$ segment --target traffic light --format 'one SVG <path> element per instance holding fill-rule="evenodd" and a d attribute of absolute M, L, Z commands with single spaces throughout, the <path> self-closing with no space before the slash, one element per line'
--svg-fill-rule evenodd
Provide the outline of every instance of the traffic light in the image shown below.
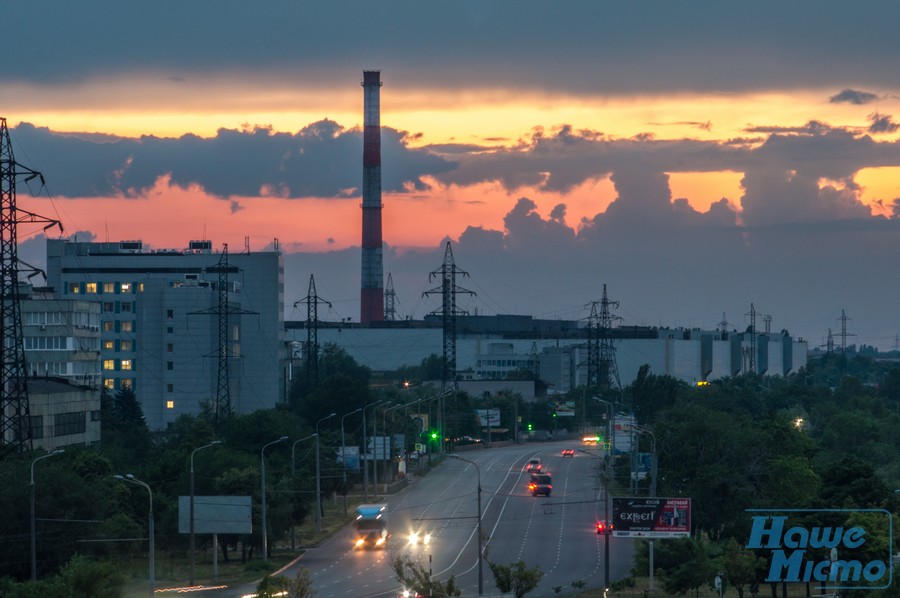
<path fill-rule="evenodd" d="M 532 431 L 533 429 L 533 424 L 529 423 L 528 422 L 527 427 L 528 431 Z"/>
<path fill-rule="evenodd" d="M 431 439 L 433 440 L 437 440 L 438 436 L 438 432 L 436 431 L 432 431 L 430 435 Z"/>

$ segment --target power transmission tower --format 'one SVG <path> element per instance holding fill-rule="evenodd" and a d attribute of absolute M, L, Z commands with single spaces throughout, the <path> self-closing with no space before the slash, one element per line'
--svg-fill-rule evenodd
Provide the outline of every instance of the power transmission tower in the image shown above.
<path fill-rule="evenodd" d="M 467 311 L 457 309 L 456 297 L 458 293 L 477 295 L 474 292 L 457 286 L 456 281 L 457 274 L 467 278 L 468 273 L 460 270 L 455 265 L 450 242 L 447 241 L 443 263 L 440 270 L 433 271 L 429 275 L 429 282 L 440 275 L 441 279 L 441 286 L 424 292 L 422 297 L 434 294 L 440 294 L 442 298 L 442 306 L 440 310 L 434 310 L 431 315 L 441 315 L 443 330 L 443 355 L 441 392 L 447 391 L 447 385 L 451 386 L 454 390 L 458 388 L 456 366 L 456 318 L 460 315 L 468 315 Z"/>
<path fill-rule="evenodd" d="M 44 179 L 41 173 L 19 164 L 15 160 L 6 120 L 0 117 L 0 280 L 0 324 L 2 328 L 0 385 L 0 459 L 15 451 L 27 451 L 32 449 L 32 436 L 22 322 L 19 286 L 19 261 L 17 253 L 17 226 L 21 223 L 36 223 L 45 224 L 44 231 L 56 225 L 62 230 L 61 223 L 18 208 L 16 204 L 16 183 L 18 177 L 24 177 L 25 183 L 38 177 L 43 188 Z M 33 276 L 39 272 L 29 266 Z"/>
<path fill-rule="evenodd" d="M 607 294 L 607 287 L 604 283 L 601 302 L 591 302 L 591 312 L 588 323 L 588 373 L 587 386 L 605 385 L 612 389 L 614 380 L 617 387 L 621 388 L 614 348 L 611 336 L 611 330 L 615 321 L 622 319 L 611 314 L 610 309 L 619 307 L 619 301 L 609 301 Z"/>
<path fill-rule="evenodd" d="M 764 319 L 764 330 L 766 335 L 769 335 L 771 331 L 771 325 L 772 319 L 773 319 L 771 315 L 765 315 L 763 319 Z"/>
<path fill-rule="evenodd" d="M 847 336 L 856 336 L 856 333 L 847 333 L 847 323 L 853 319 L 848 317 L 843 308 L 841 312 L 841 316 L 839 320 L 841 323 L 841 331 L 840 335 L 841 339 L 841 351 L 842 355 L 846 355 L 847 343 Z"/>
<path fill-rule="evenodd" d="M 396 320 L 395 300 L 396 296 L 392 280 L 391 273 L 388 273 L 387 283 L 386 284 L 384 293 L 385 307 L 384 319 L 387 321 L 392 321 Z"/>
<path fill-rule="evenodd" d="M 229 265 L 227 244 L 223 244 L 223 249 L 218 262 L 216 266 L 206 268 L 208 273 L 217 273 L 217 306 L 196 312 L 191 312 L 187 315 L 212 315 L 217 317 L 217 349 L 216 353 L 218 365 L 217 376 L 217 391 L 213 407 L 214 429 L 218 433 L 221 421 L 231 416 L 233 412 L 233 407 L 230 394 L 230 360 L 239 354 L 232 346 L 232 340 L 236 340 L 236 335 L 230 334 L 231 320 L 230 315 L 258 315 L 258 312 L 249 311 L 230 304 L 229 299 L 229 274 L 238 272 L 237 268 Z"/>
<path fill-rule="evenodd" d="M 619 308 L 619 301 L 608 301 L 606 284 L 604 284 L 600 308 L 600 319 L 599 338 L 600 342 L 599 353 L 599 381 L 606 384 L 610 388 L 614 387 L 611 382 L 615 381 L 617 389 L 621 387 L 616 358 L 611 333 L 614 323 L 622 318 L 611 315 L 610 308 Z"/>
<path fill-rule="evenodd" d="M 756 319 L 757 313 L 754 304 L 751 302 L 751 311 L 745 314 L 750 316 L 750 325 L 748 329 L 750 336 L 750 346 L 748 358 L 748 371 L 751 373 L 756 373 L 756 359 L 757 349 L 756 326 Z"/>
<path fill-rule="evenodd" d="M 320 302 L 325 303 L 329 308 L 333 307 L 331 303 L 320 299 L 317 294 L 315 283 L 313 274 L 311 275 L 308 290 L 308 295 L 294 303 L 295 308 L 302 303 L 307 303 L 307 338 L 305 350 L 306 354 L 306 371 L 307 381 L 317 386 L 319 379 L 318 363 L 319 351 L 319 347 L 317 338 L 318 328 L 318 322 L 317 309 Z"/>
<path fill-rule="evenodd" d="M 718 327 L 719 325 L 719 330 L 724 333 L 728 331 L 729 323 L 727 320 L 725 311 L 722 314 L 722 320 L 719 322 Z"/>

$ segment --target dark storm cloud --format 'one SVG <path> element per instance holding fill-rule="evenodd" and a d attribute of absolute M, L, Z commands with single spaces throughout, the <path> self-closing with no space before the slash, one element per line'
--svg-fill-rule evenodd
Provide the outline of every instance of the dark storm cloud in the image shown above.
<path fill-rule="evenodd" d="M 172 184 L 184 187 L 199 185 L 209 193 L 221 197 L 269 195 L 291 198 L 312 196 L 333 197 L 354 194 L 361 177 L 362 135 L 358 129 L 346 129 L 332 121 L 324 120 L 308 125 L 296 134 L 276 133 L 263 126 L 241 131 L 221 129 L 210 139 L 188 134 L 177 139 L 146 136 L 137 139 L 57 133 L 24 122 L 14 129 L 17 146 L 26 147 L 41 163 L 30 167 L 43 171 L 53 194 L 69 197 L 87 197 L 113 195 L 136 196 L 151 188 L 159 177 L 170 175 Z M 382 128 L 382 157 L 386 167 L 383 185 L 386 191 L 425 188 L 419 177 L 453 169 L 452 163 L 426 150 L 414 150 L 406 146 L 404 133 L 388 128 Z"/>
<path fill-rule="evenodd" d="M 864 10 L 844 0 L 760 0 L 750 3 L 693 2 L 665 3 L 642 0 L 615 3 L 588 1 L 550 3 L 540 0 L 460 0 L 446 4 L 401 0 L 383 3 L 366 0 L 272 0 L 249 7 L 243 0 L 165 0 L 145 2 L 47 0 L 42 2 L 13 2 L 4 7 L 4 22 L 17 24 L 4 32 L 2 51 L 17 58 L 4 64 L 5 80 L 53 84 L 147 72 L 161 79 L 191 81 L 200 74 L 242 73 L 287 77 L 319 83 L 357 77 L 360 66 L 390 65 L 391 78 L 411 86 L 438 88 L 490 87 L 550 89 L 609 94 L 667 90 L 731 91 L 752 89 L 840 87 L 849 79 L 862 86 L 890 87 L 896 79 L 885 61 L 900 54 L 900 40 L 894 30 L 899 6 L 892 0 L 872 0 Z"/>
<path fill-rule="evenodd" d="M 850 89 L 846 89 L 831 97 L 829 101 L 832 103 L 848 103 L 858 105 L 868 104 L 877 100 L 878 96 L 872 93 Z"/>

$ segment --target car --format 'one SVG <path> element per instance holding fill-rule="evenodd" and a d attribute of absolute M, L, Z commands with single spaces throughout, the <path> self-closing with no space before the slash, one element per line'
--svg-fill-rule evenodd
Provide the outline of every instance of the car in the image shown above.
<path fill-rule="evenodd" d="M 528 461 L 525 467 L 525 472 L 540 472 L 542 468 L 542 461 L 538 458 L 533 458 Z"/>
<path fill-rule="evenodd" d="M 604 534 L 608 535 L 612 533 L 613 525 L 612 523 L 607 524 L 607 522 L 601 520 L 596 522 L 596 534 Z"/>
<path fill-rule="evenodd" d="M 469 445 L 482 443 L 482 440 L 469 436 L 463 436 L 455 439 L 455 445 L 460 446 Z"/>
<path fill-rule="evenodd" d="M 532 473 L 529 485 L 529 489 L 533 497 L 534 496 L 541 495 L 550 496 L 552 491 L 552 479 L 550 473 Z"/>
<path fill-rule="evenodd" d="M 574 449 L 570 448 L 567 448 L 562 450 L 562 456 L 570 456 L 570 457 L 574 456 Z"/>

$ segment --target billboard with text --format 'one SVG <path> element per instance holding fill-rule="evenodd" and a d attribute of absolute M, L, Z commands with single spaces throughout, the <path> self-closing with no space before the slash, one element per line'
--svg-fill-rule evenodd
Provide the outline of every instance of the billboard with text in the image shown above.
<path fill-rule="evenodd" d="M 617 537 L 671 538 L 690 537 L 690 498 L 634 497 L 613 498 L 612 534 Z"/>

